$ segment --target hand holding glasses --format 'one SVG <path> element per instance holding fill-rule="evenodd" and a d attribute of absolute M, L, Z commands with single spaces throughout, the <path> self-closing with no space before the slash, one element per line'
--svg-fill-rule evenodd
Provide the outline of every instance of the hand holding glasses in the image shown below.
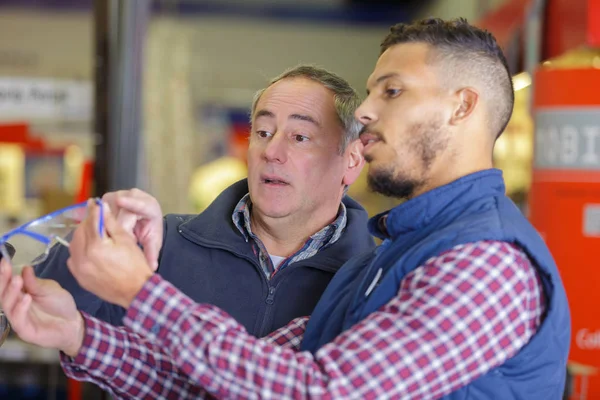
<path fill-rule="evenodd" d="M 31 221 L 0 236 L 0 254 L 2 259 L 9 260 L 14 274 L 19 274 L 22 268 L 27 265 L 34 266 L 39 264 L 46 260 L 50 252 L 55 245 L 60 245 L 68 247 L 74 231 L 87 215 L 87 201 L 64 208 Z M 0 347 L 10 332 L 10 325 L 4 313 L 0 309 Z M 103 223 L 103 208 L 99 206 L 100 218 L 98 228 L 101 236 L 104 230 Z M 102 205 L 101 199 L 95 198 L 96 205 Z"/>
<path fill-rule="evenodd" d="M 10 332 L 10 325 L 5 315 L 0 308 L 0 347 L 7 337 Z M 8 243 L 4 243 L 5 251 L 2 253 L 7 253 L 10 259 L 15 255 L 15 250 L 13 246 Z M 0 254 L 0 260 L 5 257 Z"/>

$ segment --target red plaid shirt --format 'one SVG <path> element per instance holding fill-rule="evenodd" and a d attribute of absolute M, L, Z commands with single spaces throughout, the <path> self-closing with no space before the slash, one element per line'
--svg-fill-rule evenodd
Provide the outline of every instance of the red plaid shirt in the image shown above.
<path fill-rule="evenodd" d="M 395 298 L 313 354 L 299 351 L 307 318 L 299 318 L 263 340 L 250 336 L 241 325 L 215 306 L 195 303 L 156 274 L 149 280 L 128 309 L 123 328 L 112 327 L 86 315 L 86 334 L 80 354 L 73 360 L 62 355 L 63 368 L 69 377 L 96 383 L 121 398 L 187 398 L 207 396 L 205 390 L 218 397 L 251 399 L 274 398 L 344 398 L 369 399 L 392 398 L 412 399 L 437 398 L 462 387 L 514 355 L 528 342 L 539 326 L 544 310 L 543 290 L 537 273 L 523 252 L 511 244 L 499 242 L 480 242 L 458 246 L 432 259 L 406 276 Z"/>

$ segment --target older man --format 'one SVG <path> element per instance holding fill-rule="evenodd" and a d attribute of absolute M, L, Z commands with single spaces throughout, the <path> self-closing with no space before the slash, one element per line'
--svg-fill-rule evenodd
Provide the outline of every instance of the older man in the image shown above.
<path fill-rule="evenodd" d="M 310 66 L 299 66 L 285 72 L 271 81 L 267 87 L 256 94 L 252 107 L 248 158 L 248 178 L 229 187 L 200 215 L 168 215 L 163 219 L 160 207 L 154 198 L 138 190 L 116 192 L 103 196 L 120 220 L 137 234 L 151 266 L 163 277 L 196 301 L 210 303 L 223 308 L 255 335 L 264 336 L 295 318 L 310 314 L 330 280 L 342 264 L 353 256 L 373 248 L 374 242 L 366 228 L 367 215 L 363 208 L 345 194 L 347 188 L 358 176 L 364 165 L 361 142 L 358 137 L 361 126 L 352 116 L 359 103 L 358 96 L 345 80 L 326 70 Z M 81 288 L 66 267 L 68 252 L 63 248 L 35 269 L 38 277 L 56 280 L 74 296 L 77 306 L 83 311 L 117 325 L 121 323 L 125 309 L 100 299 Z M 143 217 L 131 219 L 132 212 Z"/>

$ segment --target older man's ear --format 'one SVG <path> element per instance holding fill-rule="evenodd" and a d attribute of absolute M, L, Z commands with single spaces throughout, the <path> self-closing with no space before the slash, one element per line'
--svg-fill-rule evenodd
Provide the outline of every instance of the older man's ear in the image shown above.
<path fill-rule="evenodd" d="M 348 186 L 355 182 L 355 181 L 359 176 L 365 164 L 365 160 L 363 154 L 363 150 L 364 146 L 361 140 L 357 139 L 351 143 L 346 150 L 348 161 L 346 172 L 343 179 L 343 184 Z"/>

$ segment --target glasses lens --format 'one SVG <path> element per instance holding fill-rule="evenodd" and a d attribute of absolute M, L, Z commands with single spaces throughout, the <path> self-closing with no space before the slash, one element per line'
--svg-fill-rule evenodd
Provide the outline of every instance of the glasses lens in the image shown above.
<path fill-rule="evenodd" d="M 10 326 L 9 322 L 4 313 L 0 309 L 0 346 L 2 345 L 8 336 L 8 335 L 10 331 Z"/>
<path fill-rule="evenodd" d="M 24 266 L 31 265 L 37 265 L 45 260 L 49 251 L 49 246 L 42 242 L 24 234 L 15 234 L 9 238 L 9 242 L 15 249 L 15 253 L 12 259 L 11 263 L 13 267 L 13 274 L 18 274 Z M 6 248 L 2 253 L 6 254 Z"/>
<path fill-rule="evenodd" d="M 27 230 L 35 232 L 48 238 L 59 237 L 68 240 L 70 240 L 72 233 L 81 222 L 85 219 L 87 211 L 87 207 L 75 207 L 61 213 L 47 216 L 33 222 L 27 226 Z"/>
<path fill-rule="evenodd" d="M 24 229 L 32 235 L 28 235 L 24 233 L 16 233 L 6 239 L 15 248 L 16 253 L 12 260 L 13 267 L 13 273 L 20 273 L 23 266 L 30 265 L 36 265 L 44 261 L 53 247 L 59 243 L 66 245 L 70 242 L 73 232 L 81 222 L 85 219 L 87 212 L 87 208 L 84 204 L 75 206 L 61 212 L 54 213 L 40 218 L 29 223 Z"/>

